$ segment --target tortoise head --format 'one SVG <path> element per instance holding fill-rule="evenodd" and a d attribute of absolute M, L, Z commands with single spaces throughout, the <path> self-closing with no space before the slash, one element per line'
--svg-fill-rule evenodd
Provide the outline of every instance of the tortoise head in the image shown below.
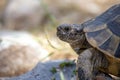
<path fill-rule="evenodd" d="M 62 40 L 69 43 L 72 43 L 78 41 L 80 41 L 84 38 L 82 38 L 84 34 L 83 30 L 83 26 L 76 24 L 63 24 L 59 26 L 58 25 L 57 32 L 57 36 Z"/>
<path fill-rule="evenodd" d="M 78 53 L 78 49 L 80 53 L 81 48 L 82 50 L 84 45 L 83 44 L 85 41 L 85 35 L 83 31 L 83 27 L 84 28 L 82 25 L 78 24 L 63 24 L 59 26 L 58 25 L 57 31 L 57 35 L 61 40 L 69 43 L 74 50 Z"/>

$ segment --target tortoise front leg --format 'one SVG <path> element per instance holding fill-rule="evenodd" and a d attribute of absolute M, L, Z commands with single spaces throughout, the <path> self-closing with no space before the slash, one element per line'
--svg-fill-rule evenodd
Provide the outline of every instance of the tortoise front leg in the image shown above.
<path fill-rule="evenodd" d="M 94 77 L 92 73 L 93 69 L 93 65 L 91 64 L 91 60 L 92 54 L 90 50 L 88 50 L 90 49 L 86 50 L 79 55 L 77 63 L 77 80 L 93 80 Z"/>
<path fill-rule="evenodd" d="M 95 80 L 97 75 L 100 76 L 98 75 L 105 74 L 99 71 L 99 67 L 103 67 L 107 68 L 108 66 L 108 62 L 105 56 L 103 55 L 105 54 L 99 53 L 100 52 L 92 48 L 91 48 L 89 49 L 88 49 L 81 53 L 78 58 L 77 65 L 77 80 Z M 105 76 L 102 75 L 103 78 L 104 76 L 105 80 L 113 80 L 110 76 L 104 75 Z"/>

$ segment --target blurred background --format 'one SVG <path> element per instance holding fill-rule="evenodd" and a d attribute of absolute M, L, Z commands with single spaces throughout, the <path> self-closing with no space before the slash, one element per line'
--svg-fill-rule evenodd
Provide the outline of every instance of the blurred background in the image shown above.
<path fill-rule="evenodd" d="M 70 24 L 77 23 L 81 23 L 95 17 L 99 15 L 112 6 L 120 3 L 120 0 L 63 0 L 65 1 L 59 0 L 0 0 L 0 76 L 2 77 L 19 75 L 26 72 L 27 71 L 31 70 L 39 61 L 42 62 L 50 60 L 63 59 L 76 59 L 77 57 L 76 53 L 74 52 L 68 44 L 58 39 L 56 35 L 56 29 L 58 25 L 66 23 Z"/>

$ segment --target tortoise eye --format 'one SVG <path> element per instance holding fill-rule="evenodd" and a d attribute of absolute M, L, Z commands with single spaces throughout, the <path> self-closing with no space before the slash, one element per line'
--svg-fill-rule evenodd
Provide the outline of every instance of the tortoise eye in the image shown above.
<path fill-rule="evenodd" d="M 83 33 L 83 32 L 82 28 L 81 30 L 76 30 L 77 33 Z"/>

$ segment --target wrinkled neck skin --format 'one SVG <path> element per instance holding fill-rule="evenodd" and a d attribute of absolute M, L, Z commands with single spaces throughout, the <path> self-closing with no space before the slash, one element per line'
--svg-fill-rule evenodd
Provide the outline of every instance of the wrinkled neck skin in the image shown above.
<path fill-rule="evenodd" d="M 91 46 L 86 39 L 85 35 L 83 35 L 82 40 L 77 40 L 70 43 L 70 45 L 72 48 L 78 55 L 85 50 L 91 47 Z"/>

